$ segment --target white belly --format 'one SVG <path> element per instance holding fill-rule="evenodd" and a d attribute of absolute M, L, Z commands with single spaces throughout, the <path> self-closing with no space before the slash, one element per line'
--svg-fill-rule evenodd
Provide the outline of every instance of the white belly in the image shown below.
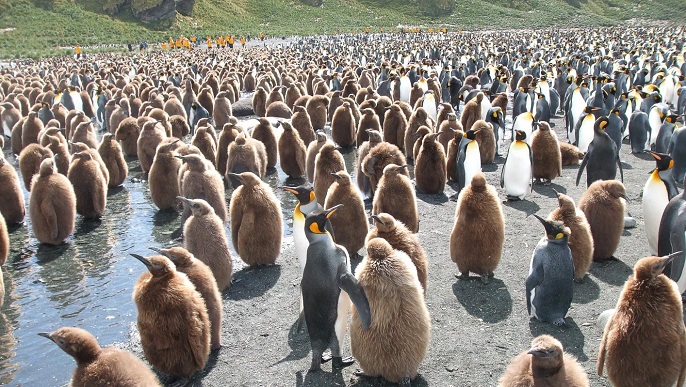
<path fill-rule="evenodd" d="M 593 141 L 594 135 L 594 117 L 591 113 L 585 117 L 579 130 L 578 148 L 581 152 L 586 153 L 588 149 L 589 144 Z"/>
<path fill-rule="evenodd" d="M 427 112 L 428 116 L 435 122 L 437 121 L 437 109 L 436 104 L 434 99 L 432 98 L 428 99 L 426 97 L 423 103 L 423 107 Z"/>
<path fill-rule="evenodd" d="M 677 283 L 679 293 L 682 294 L 686 291 L 686 265 L 684 265 L 684 267 Z M 686 232 L 685 235 L 686 237 Z"/>
<path fill-rule="evenodd" d="M 304 226 L 305 228 L 304 222 L 294 219 L 293 227 L 293 231 L 294 243 L 301 271 L 301 276 L 304 271 L 305 266 L 307 259 L 307 253 L 309 242 L 306 236 Z"/>
<path fill-rule="evenodd" d="M 469 186 L 471 183 L 473 177 L 476 173 L 481 171 L 481 162 L 479 149 L 477 141 L 472 141 L 467 147 L 466 152 L 466 156 L 464 161 L 465 179 L 465 186 Z"/>
<path fill-rule="evenodd" d="M 408 77 L 406 76 L 405 76 L 400 79 L 400 100 L 409 103 L 410 99 L 411 83 Z"/>
<path fill-rule="evenodd" d="M 532 166 L 529 158 L 528 149 L 522 149 L 524 145 L 515 143 L 511 145 L 504 168 L 504 176 L 503 174 L 505 192 L 509 196 L 514 196 L 523 199 L 529 193 L 531 185 L 532 170 Z"/>
<path fill-rule="evenodd" d="M 651 130 L 649 146 L 655 144 L 657 138 L 662 124 L 659 111 L 655 108 L 652 108 L 649 114 L 649 123 Z"/>
<path fill-rule="evenodd" d="M 655 181 L 655 177 L 651 176 L 646 183 L 644 187 L 642 201 L 644 220 L 644 228 L 652 254 L 657 254 L 658 238 L 658 233 L 661 220 L 664 210 L 669 201 L 666 186 L 660 181 Z"/>

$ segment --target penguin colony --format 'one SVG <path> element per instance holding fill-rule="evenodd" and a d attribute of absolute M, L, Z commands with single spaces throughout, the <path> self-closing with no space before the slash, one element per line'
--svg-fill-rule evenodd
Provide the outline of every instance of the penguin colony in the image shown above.
<path fill-rule="evenodd" d="M 586 275 L 618 270 L 616 262 L 642 257 L 620 255 L 629 197 L 641 199 L 643 214 L 636 213 L 651 256 L 637 262 L 603 333 L 596 370 L 617 386 L 683 384 L 686 374 L 686 341 L 681 300 L 686 288 L 686 221 L 681 189 L 686 163 L 683 122 L 686 100 L 684 28 L 600 29 L 589 35 L 593 45 L 579 45 L 575 31 L 554 31 L 531 41 L 529 32 L 467 33 L 459 37 L 475 44 L 454 49 L 452 34 L 422 36 L 397 38 L 391 45 L 384 35 L 323 37 L 301 40 L 297 49 L 251 48 L 239 57 L 232 53 L 153 53 L 142 68 L 126 58 L 94 56 L 78 67 L 69 59 L 54 60 L 47 68 L 36 65 L 0 70 L 0 118 L 7 145 L 0 162 L 0 220 L 11 227 L 0 229 L 0 251 L 15 251 L 9 241 L 28 210 L 35 239 L 44 244 L 76 243 L 75 220 L 108 217 L 107 202 L 132 172 L 148 182 L 152 203 L 161 211 L 184 211 L 183 247 L 154 250 L 160 255 L 141 255 L 147 246 L 135 246 L 143 275 L 132 286 L 144 357 L 160 373 L 186 379 L 205 368 L 211 356 L 230 340 L 221 309 L 230 309 L 234 268 L 229 236 L 237 256 L 258 273 L 280 264 L 282 272 L 296 271 L 299 292 L 293 291 L 292 308 L 279 310 L 298 321 L 296 335 L 308 334 L 312 350 L 310 372 L 317 372 L 330 359 L 334 371 L 358 362 L 358 378 L 380 378 L 405 386 L 413 385 L 432 350 L 430 335 L 445 339 L 442 324 L 434 323 L 427 298 L 449 285 L 427 280 L 433 271 L 454 271 L 454 295 L 461 301 L 465 291 L 477 293 L 482 304 L 502 285 L 497 267 L 514 264 L 507 244 L 526 250 L 515 228 L 538 219 L 537 234 L 527 242 L 532 256 L 528 274 L 520 279 L 520 291 L 510 290 L 518 305 L 526 304 L 533 326 L 575 327 L 583 318 L 571 306 L 590 280 Z M 501 386 L 539 385 L 589 386 L 584 368 L 564 348 L 555 328 L 545 329 L 554 334 L 535 337 L 527 351 L 508 347 L 513 363 L 502 365 Z M 131 353 L 101 347 L 90 333 L 78 328 L 62 328 L 46 336 L 77 361 L 72 384 L 127 383 L 123 369 L 148 385 L 158 384 L 157 377 Z M 656 163 L 643 188 L 622 184 L 627 156 L 630 164 Z M 282 203 L 299 201 L 292 219 L 294 244 L 283 230 Z M 431 235 L 445 246 L 441 253 L 422 248 L 437 222 L 454 228 Z M 456 208 L 431 218 L 419 213 L 427 202 Z M 269 183 L 281 171 L 288 176 L 282 187 L 297 197 L 276 194 Z M 348 174 L 345 156 L 359 146 L 365 153 Z M 245 100 L 258 119 L 238 119 L 237 101 Z M 573 198 L 563 193 L 575 189 L 585 171 L 587 190 Z M 671 350 L 647 349 L 657 341 L 672 344 Z M 245 94 L 248 77 L 258 86 L 254 94 Z M 355 53 L 353 58 L 332 48 L 338 45 Z M 496 379 L 469 381 L 479 385 L 496 384 Z M 657 34 L 661 41 L 645 43 L 640 40 Z M 344 342 L 351 314 L 350 346 Z M 77 84 L 67 74 L 75 67 Z M 470 271 L 484 283 L 470 281 Z M 624 333 L 622 326 L 642 326 Z M 285 258 L 298 256 L 299 266 Z M 482 324 L 494 319 L 485 314 Z"/>

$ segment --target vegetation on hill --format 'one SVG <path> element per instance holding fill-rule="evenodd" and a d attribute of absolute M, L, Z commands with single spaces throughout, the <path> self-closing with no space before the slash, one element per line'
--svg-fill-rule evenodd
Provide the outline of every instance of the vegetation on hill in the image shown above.
<path fill-rule="evenodd" d="M 686 3 L 682 0 L 475 0 L 470 2 L 451 0 L 202 0 L 176 2 L 177 8 L 171 19 L 141 22 L 140 11 L 166 2 L 168 0 L 0 0 L 0 57 L 33 57 L 58 53 L 58 47 L 70 47 L 78 43 L 84 46 L 136 43 L 142 40 L 153 42 L 183 35 L 205 36 L 230 33 L 255 35 L 261 32 L 271 35 L 302 35 L 360 31 L 369 26 L 372 31 L 397 29 L 399 25 L 414 25 L 428 27 L 446 27 L 450 29 L 496 29 L 560 27 L 579 27 L 623 23 L 638 24 L 648 20 L 667 20 L 683 23 L 686 19 Z M 179 4 L 192 4 L 192 9 L 180 13 Z"/>

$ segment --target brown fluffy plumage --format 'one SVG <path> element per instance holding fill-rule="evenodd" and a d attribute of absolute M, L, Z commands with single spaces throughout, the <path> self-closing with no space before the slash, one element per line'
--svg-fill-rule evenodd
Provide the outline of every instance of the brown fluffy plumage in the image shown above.
<path fill-rule="evenodd" d="M 590 185 L 580 199 L 578 207 L 583 211 L 590 226 L 594 244 L 593 260 L 605 260 L 612 257 L 619 243 L 624 227 L 625 202 L 623 198 L 626 198 L 626 193 L 624 185 L 620 182 L 615 180 L 610 180 L 606 181 L 597 181 Z"/>
<path fill-rule="evenodd" d="M 402 151 L 404 150 L 405 134 L 408 125 L 408 121 L 399 105 L 393 103 L 387 111 L 383 123 L 383 135 L 384 141 L 397 146 Z"/>
<path fill-rule="evenodd" d="M 269 120 L 265 118 L 260 118 L 259 123 L 253 130 L 251 135 L 254 140 L 262 142 L 265 148 L 267 156 L 267 169 L 274 168 L 278 160 L 278 146 L 274 130 Z"/>
<path fill-rule="evenodd" d="M 417 271 L 417 276 L 425 294 L 426 294 L 428 277 L 428 261 L 424 250 L 421 245 L 418 237 L 408 229 L 403 223 L 398 221 L 391 215 L 387 213 L 381 213 L 373 216 L 375 227 L 371 229 L 366 238 L 367 243 L 374 238 L 383 238 L 396 250 L 402 251 L 408 255 L 415 266 Z"/>
<path fill-rule="evenodd" d="M 408 159 L 413 157 L 413 148 L 414 144 L 417 139 L 416 135 L 418 130 L 421 126 L 425 126 L 429 128 L 434 127 L 430 120 L 426 111 L 423 107 L 415 109 L 412 115 L 408 121 L 408 125 L 405 134 L 403 145 L 405 154 Z"/>
<path fill-rule="evenodd" d="M 422 144 L 422 141 L 425 136 L 433 133 L 431 128 L 427 126 L 422 126 L 417 129 L 414 137 L 414 141 L 411 147 L 412 151 L 411 153 L 413 159 L 416 159 L 419 153 L 420 148 Z"/>
<path fill-rule="evenodd" d="M 381 134 L 378 130 L 368 129 L 369 140 L 362 143 L 358 150 L 358 154 L 355 165 L 355 171 L 357 184 L 362 193 L 370 198 L 373 197 L 374 188 L 369 177 L 362 171 L 362 164 L 371 149 L 382 142 Z"/>
<path fill-rule="evenodd" d="M 234 141 L 230 143 L 228 150 L 228 156 L 226 168 L 226 173 L 234 173 L 251 172 L 261 177 L 266 174 L 267 164 L 267 156 L 264 144 L 249 137 L 244 133 L 239 133 Z M 232 181 L 235 189 L 239 183 Z M 230 180 L 227 176 L 227 180 Z"/>
<path fill-rule="evenodd" d="M 478 130 L 475 139 L 479 145 L 480 156 L 482 165 L 493 163 L 496 151 L 496 142 L 494 130 L 492 125 L 483 120 L 478 120 L 472 125 L 471 129 Z"/>
<path fill-rule="evenodd" d="M 367 131 L 368 129 L 380 131 L 381 129 L 381 125 L 378 117 L 375 111 L 371 108 L 366 108 L 361 110 L 361 117 L 357 129 L 356 142 L 356 146 L 360 147 L 362 143 L 369 140 L 369 136 Z"/>
<path fill-rule="evenodd" d="M 122 185 L 128 176 L 128 166 L 124 158 L 121 147 L 118 142 L 114 140 L 114 135 L 110 133 L 104 134 L 101 142 L 98 148 L 98 152 L 108 171 L 109 178 L 108 187 L 116 187 Z"/>
<path fill-rule="evenodd" d="M 416 195 L 410 179 L 405 173 L 407 172 L 407 165 L 388 164 L 384 167 L 382 176 L 379 182 L 374 196 L 372 214 L 377 215 L 383 212 L 390 214 L 405 225 L 408 229 L 414 233 L 418 232 L 419 228 L 419 216 L 416 204 Z"/>
<path fill-rule="evenodd" d="M 185 274 L 177 272 L 174 264 L 165 256 L 153 256 L 148 258 L 138 258 L 144 260 L 149 271 L 140 276 L 134 287 L 133 298 L 138 310 L 137 324 L 145 357 L 152 366 L 162 372 L 179 377 L 188 377 L 204 368 L 210 353 L 210 324 L 205 303 L 200 294 Z"/>
<path fill-rule="evenodd" d="M 463 128 L 461 124 L 457 119 L 457 117 L 453 112 L 447 116 L 445 120 L 440 124 L 438 132 L 440 133 L 438 140 L 443 146 L 445 152 L 448 153 L 448 148 L 449 142 L 453 139 L 455 135 L 455 131 L 463 132 Z M 441 111 L 447 110 L 446 108 Z"/>
<path fill-rule="evenodd" d="M 310 117 L 305 108 L 301 106 L 293 106 L 294 113 L 291 120 L 291 124 L 298 132 L 302 140 L 307 147 L 311 142 L 315 140 L 315 134 Z"/>
<path fill-rule="evenodd" d="M 456 263 L 461 274 L 461 278 L 468 278 L 470 271 L 480 275 L 482 282 L 487 283 L 499 263 L 502 254 L 504 239 L 504 217 L 496 189 L 491 185 L 487 183 L 484 174 L 480 172 L 473 177 L 471 184 L 462 190 L 459 195 L 455 215 L 455 222 L 450 239 L 450 249 L 451 259 Z"/>
<path fill-rule="evenodd" d="M 286 119 L 291 119 L 292 113 L 291 109 L 283 102 L 279 101 L 276 101 L 270 104 L 269 104 L 266 110 L 266 117 L 274 117 Z"/>
<path fill-rule="evenodd" d="M 559 143 L 555 132 L 551 131 L 548 123 L 543 121 L 539 123 L 538 130 L 534 131 L 531 142 L 531 148 L 533 155 L 533 177 L 537 179 L 542 179 L 548 182 L 561 175 L 562 167 L 562 163 Z"/>
<path fill-rule="evenodd" d="M 149 172 L 153 160 L 155 155 L 157 146 L 167 137 L 164 128 L 155 121 L 152 121 L 144 124 L 137 141 L 137 155 L 139 159 L 142 170 L 146 173 Z"/>
<path fill-rule="evenodd" d="M 447 177 L 446 166 L 446 156 L 442 145 L 437 141 L 438 133 L 425 135 L 422 140 L 422 144 L 415 162 L 415 180 L 418 189 L 428 194 L 438 194 L 443 193 Z"/>
<path fill-rule="evenodd" d="M 87 218 L 94 219 L 100 218 L 104 212 L 107 198 L 107 181 L 101 170 L 100 166 L 97 160 L 93 159 L 90 153 L 84 152 L 75 153 L 72 158 L 67 176 L 73 187 L 76 198 L 76 212 L 81 215 Z"/>
<path fill-rule="evenodd" d="M 366 237 L 368 230 L 368 222 L 363 199 L 360 193 L 353 185 L 349 174 L 344 171 L 339 171 L 333 174 L 335 180 L 328 190 L 324 207 L 325 209 L 329 209 L 339 204 L 343 204 L 345 211 L 337 211 L 331 215 L 329 219 L 333 228 L 335 243 L 344 246 L 349 254 L 352 256 L 358 255 L 358 251 L 364 246 Z"/>
<path fill-rule="evenodd" d="M 25 216 L 25 203 L 18 176 L 16 171 L 12 165 L 8 162 L 0 151 L 0 196 L 3 200 L 0 200 L 0 212 L 7 224 L 21 223 Z"/>
<path fill-rule="evenodd" d="M 297 130 L 295 130 L 289 122 L 282 123 L 283 128 L 283 132 L 278 141 L 278 149 L 279 161 L 281 168 L 286 174 L 292 178 L 299 178 L 306 174 L 306 148 L 304 143 L 300 137 Z"/>
<path fill-rule="evenodd" d="M 96 149 L 88 147 L 85 143 L 76 142 L 71 144 L 71 150 L 72 154 L 83 152 L 89 153 L 93 159 L 97 162 L 104 177 L 107 183 L 109 184 L 109 172 L 106 165 L 102 159 L 99 153 Z M 60 166 L 59 161 L 56 161 L 56 165 Z"/>
<path fill-rule="evenodd" d="M 616 387 L 635 386 L 670 386 L 674 385 L 683 386 L 686 379 L 686 330 L 684 326 L 682 300 L 677 285 L 662 273 L 664 266 L 672 259 L 668 257 L 647 257 L 638 261 L 634 267 L 634 275 L 627 280 L 617 303 L 615 312 L 606 325 L 600 346 L 597 366 L 598 374 L 602 376 L 604 365 L 609 379 Z"/>
<path fill-rule="evenodd" d="M 587 221 L 584 213 L 576 207 L 572 198 L 561 193 L 557 193 L 559 207 L 551 212 L 547 218 L 563 222 L 565 226 L 569 227 L 571 234 L 569 237 L 568 244 L 572 253 L 575 273 L 573 278 L 577 281 L 581 281 L 587 273 L 593 258 L 593 239 L 590 226 Z"/>
<path fill-rule="evenodd" d="M 89 148 L 96 149 L 98 148 L 98 143 L 97 138 L 93 124 L 89 121 L 87 122 L 83 122 L 77 125 L 74 129 L 71 138 L 71 142 L 81 142 L 87 145 Z"/>
<path fill-rule="evenodd" d="M 321 147 L 321 148 L 315 159 L 314 184 L 314 189 L 317 200 L 321 205 L 324 205 L 326 199 L 326 195 L 331 184 L 336 180 L 331 174 L 340 171 L 346 171 L 345 162 L 341 154 L 332 143 L 328 143 Z"/>
<path fill-rule="evenodd" d="M 47 138 L 48 142 L 47 146 L 53 153 L 55 160 L 56 165 L 58 172 L 66 176 L 68 171 L 70 155 L 69 157 L 69 151 L 66 140 L 61 136 L 54 136 L 48 135 Z"/>
<path fill-rule="evenodd" d="M 148 182 L 151 198 L 154 204 L 161 210 L 171 209 L 175 207 L 177 203 L 176 197 L 179 196 L 179 187 L 177 183 L 178 179 L 179 169 L 182 163 L 180 159 L 175 156 L 174 150 L 178 143 L 163 143 L 158 146 L 148 177 Z"/>
<path fill-rule="evenodd" d="M 8 256 L 9 250 L 9 237 L 6 223 L 4 218 L 0 212 L 0 266 L 4 265 Z M 2 305 L 2 297 L 0 297 L 0 305 Z M 3 275 L 0 271 L 0 277 Z M 4 285 L 1 290 L 4 291 Z M 2 280 L 0 279 L 0 285 Z"/>
<path fill-rule="evenodd" d="M 457 160 L 460 152 L 459 146 L 464 136 L 464 132 L 460 130 L 454 132 L 454 137 L 450 140 L 448 144 L 447 157 L 447 174 L 449 179 L 455 182 L 459 181 L 458 180 L 457 173 Z"/>
<path fill-rule="evenodd" d="M 506 112 L 507 111 L 507 107 L 508 101 L 507 93 L 503 92 L 504 93 L 499 93 L 491 102 L 492 107 L 500 107 L 502 112 Z"/>
<path fill-rule="evenodd" d="M 130 352 L 112 347 L 101 348 L 94 336 L 85 330 L 73 327 L 63 327 L 52 333 L 39 333 L 39 335 L 50 339 L 66 353 L 73 357 L 77 364 L 77 368 L 73 371 L 70 386 L 76 387 L 97 386 L 123 387 L 136 385 L 157 386 L 161 385 L 153 372 L 139 359 Z"/>
<path fill-rule="evenodd" d="M 332 141 L 328 141 L 325 132 L 321 131 L 317 131 L 316 135 L 316 139 L 309 144 L 307 148 L 306 161 L 306 168 L 307 178 L 310 183 L 313 183 L 314 179 L 315 165 L 316 158 L 320 150 L 325 144 L 329 143 L 335 146 Z"/>
<path fill-rule="evenodd" d="M 76 212 L 76 197 L 72 185 L 66 176 L 57 173 L 53 158 L 48 158 L 41 163 L 39 175 L 34 176 L 33 182 L 35 186 L 29 200 L 29 210 L 34 236 L 42 243 L 57 245 L 61 243 L 73 232 Z"/>
<path fill-rule="evenodd" d="M 230 204 L 230 214 L 232 241 L 234 247 L 243 261 L 250 266 L 259 265 L 273 265 L 280 254 L 283 230 L 283 221 L 280 203 L 274 194 L 270 186 L 263 182 L 255 175 L 249 172 L 239 174 L 242 185 L 233 192 Z"/>
<path fill-rule="evenodd" d="M 350 104 L 348 102 L 344 102 L 341 106 L 338 107 L 334 113 L 331 123 L 331 135 L 333 140 L 338 146 L 345 147 L 352 146 L 355 142 L 356 124 Z"/>
<path fill-rule="evenodd" d="M 462 126 L 468 131 L 474 124 L 476 122 L 481 119 L 482 115 L 481 110 L 481 103 L 484 97 L 484 93 L 478 93 L 475 98 L 466 103 L 463 110 L 460 118 Z"/>
<path fill-rule="evenodd" d="M 23 149 L 19 155 L 19 168 L 23 179 L 24 185 L 27 191 L 31 191 L 31 184 L 33 176 L 39 172 L 42 161 L 53 157 L 52 151 L 46 147 L 43 147 L 35 143 L 31 143 Z"/>
<path fill-rule="evenodd" d="M 198 259 L 209 267 L 217 283 L 219 291 L 222 291 L 231 285 L 233 264 L 226 235 L 224 229 L 222 220 L 216 215 L 213 208 L 205 201 L 201 199 L 188 199 L 181 199 L 190 210 L 192 214 L 184 223 L 184 247 Z"/>
<path fill-rule="evenodd" d="M 253 95 L 252 100 L 252 105 L 254 113 L 259 117 L 266 117 L 266 109 L 267 105 L 266 103 L 268 96 L 266 90 L 262 87 L 258 87 Z"/>
<path fill-rule="evenodd" d="M 121 122 L 118 128 L 113 128 L 112 131 L 116 130 L 115 139 L 121 142 L 123 153 L 127 156 L 133 156 L 137 157 L 137 143 L 141 129 L 138 124 L 136 119 L 129 117 Z"/>
<path fill-rule="evenodd" d="M 218 139 L 216 165 L 217 170 L 223 177 L 226 173 L 228 156 L 228 148 L 242 130 L 242 127 L 238 126 L 237 122 L 230 122 L 224 125 Z"/>
<path fill-rule="evenodd" d="M 201 156 L 192 154 L 187 156 L 181 156 L 184 163 L 187 164 L 188 169 L 180 176 L 182 183 L 180 191 L 181 195 L 189 199 L 203 199 L 212 206 L 217 216 L 225 223 L 227 219 L 227 212 L 224 185 L 221 175 L 214 169 L 213 164 Z M 184 211 L 185 218 L 189 215 L 189 208 Z"/>
<path fill-rule="evenodd" d="M 559 144 L 561 155 L 561 160 L 562 166 L 574 165 L 575 166 L 579 165 L 580 160 L 583 159 L 584 155 L 577 147 L 571 144 L 564 142 L 559 142 Z"/>
<path fill-rule="evenodd" d="M 368 242 L 368 256 L 361 262 L 356 271 L 356 276 L 368 299 L 371 312 L 371 325 L 368 330 L 363 330 L 356 307 L 353 311 L 350 331 L 352 352 L 365 374 L 372 376 L 380 376 L 393 383 L 415 378 L 420 365 L 427 353 L 430 339 L 431 323 L 429 313 L 424 301 L 423 290 L 418 278 L 416 269 L 409 257 L 403 252 L 394 250 L 388 242 L 380 238 L 374 238 Z"/>
<path fill-rule="evenodd" d="M 499 380 L 498 387 L 528 387 L 545 386 L 568 387 L 589 387 L 589 382 L 586 373 L 575 357 L 564 352 L 561 343 L 550 335 L 541 335 L 532 340 L 532 347 L 528 350 L 517 355 L 511 362 Z"/>
<path fill-rule="evenodd" d="M 186 118 L 180 115 L 172 115 L 169 119 L 169 123 L 171 127 L 172 136 L 180 139 L 190 133 L 190 128 L 188 122 Z"/>
<path fill-rule="evenodd" d="M 42 131 L 44 126 L 42 121 L 38 118 L 36 112 L 30 112 L 23 124 L 21 132 L 22 134 L 22 148 L 24 148 L 30 144 L 35 144 L 39 143 L 38 134 Z"/>
<path fill-rule="evenodd" d="M 329 100 L 327 96 L 316 95 L 308 99 L 306 105 L 306 109 L 310 117 L 313 128 L 315 131 L 319 130 L 324 129 L 327 121 Z"/>
<path fill-rule="evenodd" d="M 223 304 L 217 283 L 211 270 L 206 264 L 193 256 L 189 251 L 182 247 L 173 247 L 166 249 L 153 249 L 171 260 L 175 265 L 178 271 L 185 274 L 205 301 L 211 328 L 211 349 L 214 350 L 221 348 L 221 336 L 222 314 Z"/>

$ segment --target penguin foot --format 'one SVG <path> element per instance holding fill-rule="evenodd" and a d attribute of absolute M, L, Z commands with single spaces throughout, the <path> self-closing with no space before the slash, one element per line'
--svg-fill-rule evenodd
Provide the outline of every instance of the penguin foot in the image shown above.
<path fill-rule="evenodd" d="M 561 327 L 566 326 L 566 323 L 564 319 L 563 318 L 559 318 L 555 320 L 551 323 L 557 327 Z"/>
<path fill-rule="evenodd" d="M 545 186 L 550 186 L 551 184 L 551 180 L 542 180 L 542 184 Z"/>
<path fill-rule="evenodd" d="M 506 195 L 507 201 L 521 201 L 522 199 L 516 196 L 507 195 L 507 197 Z"/>
<path fill-rule="evenodd" d="M 455 277 L 461 280 L 468 280 L 469 278 L 469 273 L 467 272 L 462 272 L 464 273 L 456 274 Z"/>
<path fill-rule="evenodd" d="M 480 279 L 482 283 L 482 284 L 487 285 L 490 283 L 490 277 L 487 275 L 482 275 Z"/>
<path fill-rule="evenodd" d="M 584 282 L 584 278 L 582 277 L 580 278 L 575 278 L 573 281 L 578 284 L 582 284 Z"/>
<path fill-rule="evenodd" d="M 340 369 L 351 365 L 355 363 L 355 359 L 352 357 L 345 357 L 347 358 L 339 357 L 333 357 L 332 366 L 333 369 Z"/>
<path fill-rule="evenodd" d="M 367 374 L 362 370 L 358 370 L 353 373 L 356 377 L 360 378 L 369 379 L 375 379 L 375 376 Z"/>
<path fill-rule="evenodd" d="M 398 382 L 399 386 L 404 387 L 411 387 L 411 379 L 408 377 L 404 377 Z"/>

